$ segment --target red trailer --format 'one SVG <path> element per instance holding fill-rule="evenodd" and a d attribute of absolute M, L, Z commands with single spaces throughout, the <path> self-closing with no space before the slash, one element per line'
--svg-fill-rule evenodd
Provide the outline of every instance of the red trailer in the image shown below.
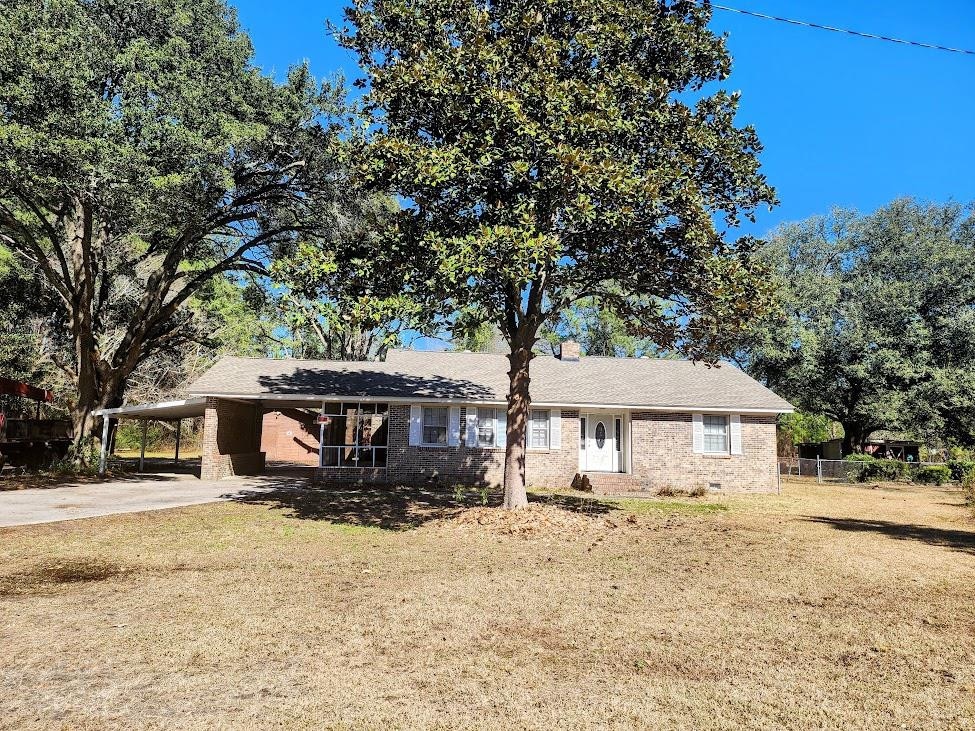
<path fill-rule="evenodd" d="M 40 411 L 42 403 L 53 403 L 53 392 L 0 376 L 0 396 L 13 396 L 26 408 L 10 409 L 0 408 L 0 471 L 13 467 L 35 467 L 50 463 L 65 456 L 72 442 L 72 425 L 68 419 L 40 419 Z"/>

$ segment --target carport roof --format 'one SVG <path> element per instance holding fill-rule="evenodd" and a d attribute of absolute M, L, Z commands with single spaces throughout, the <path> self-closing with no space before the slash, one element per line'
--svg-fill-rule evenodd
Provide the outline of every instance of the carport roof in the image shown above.
<path fill-rule="evenodd" d="M 197 397 L 188 399 L 126 406 L 95 411 L 95 416 L 108 416 L 114 418 L 149 419 L 163 421 L 175 420 L 203 416 L 205 411 L 206 397 Z"/>

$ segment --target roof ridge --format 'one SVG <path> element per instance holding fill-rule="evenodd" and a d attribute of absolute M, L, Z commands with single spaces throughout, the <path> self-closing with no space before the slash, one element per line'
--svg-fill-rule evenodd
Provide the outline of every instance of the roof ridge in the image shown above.
<path fill-rule="evenodd" d="M 670 358 L 658 356 L 620 356 L 592 355 L 582 354 L 577 362 L 588 359 L 614 361 L 643 361 L 694 364 L 700 364 L 715 366 L 729 365 L 733 367 L 738 368 L 734 363 L 723 359 L 710 363 L 704 360 L 695 360 L 687 358 Z M 501 357 L 506 358 L 507 354 L 490 352 L 446 350 L 436 350 L 426 351 L 408 348 L 391 348 L 389 352 L 431 355 L 447 354 L 452 355 L 472 355 Z M 535 353 L 535 358 L 548 358 L 561 360 L 557 355 L 546 353 Z"/>

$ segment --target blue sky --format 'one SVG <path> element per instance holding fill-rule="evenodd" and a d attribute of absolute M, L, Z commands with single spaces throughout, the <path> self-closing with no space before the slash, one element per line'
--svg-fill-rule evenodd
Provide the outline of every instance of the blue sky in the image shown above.
<path fill-rule="evenodd" d="M 716 32 L 727 32 L 734 63 L 732 75 L 722 86 L 743 93 L 738 123 L 755 125 L 766 150 L 761 157 L 765 174 L 776 188 L 781 204 L 771 212 L 762 210 L 755 225 L 744 225 L 741 232 L 762 236 L 779 223 L 828 212 L 835 205 L 869 211 L 898 196 L 912 196 L 935 201 L 975 201 L 975 56 L 910 47 L 748 17 L 715 9 L 712 25 Z M 878 34 L 975 50 L 975 0 L 801 0 L 722 0 L 728 6 Z M 326 35 L 326 20 L 341 21 L 342 1 L 289 0 L 270 4 L 264 0 L 232 0 L 255 44 L 257 64 L 281 77 L 291 65 L 307 58 L 319 78 L 341 73 L 350 81 L 358 75 L 356 60 Z"/>
<path fill-rule="evenodd" d="M 781 205 L 771 212 L 762 211 L 756 225 L 745 230 L 760 236 L 778 223 L 826 212 L 835 204 L 869 211 L 898 196 L 911 195 L 932 200 L 975 201 L 975 56 L 947 53 L 803 28 L 715 10 L 712 28 L 730 34 L 729 44 L 734 60 L 733 74 L 723 86 L 743 92 L 738 122 L 754 124 L 764 144 L 763 169 L 780 196 Z M 723 0 L 729 6 L 907 39 L 975 49 L 975 3 L 971 0 L 814 0 Z M 358 73 L 355 59 L 326 35 L 325 20 L 341 21 L 341 1 L 287 0 L 273 4 L 262 0 L 235 0 L 242 24 L 254 40 L 257 64 L 280 76 L 293 64 L 307 58 L 319 78 L 342 72 L 351 81 Z"/>

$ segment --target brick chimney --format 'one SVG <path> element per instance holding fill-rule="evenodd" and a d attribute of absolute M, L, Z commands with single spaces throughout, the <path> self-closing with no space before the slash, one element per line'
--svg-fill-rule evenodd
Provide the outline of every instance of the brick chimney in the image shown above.
<path fill-rule="evenodd" d="M 580 346 L 578 342 L 571 340 L 566 340 L 561 343 L 559 349 L 559 359 L 563 361 L 579 361 L 580 357 Z"/>

